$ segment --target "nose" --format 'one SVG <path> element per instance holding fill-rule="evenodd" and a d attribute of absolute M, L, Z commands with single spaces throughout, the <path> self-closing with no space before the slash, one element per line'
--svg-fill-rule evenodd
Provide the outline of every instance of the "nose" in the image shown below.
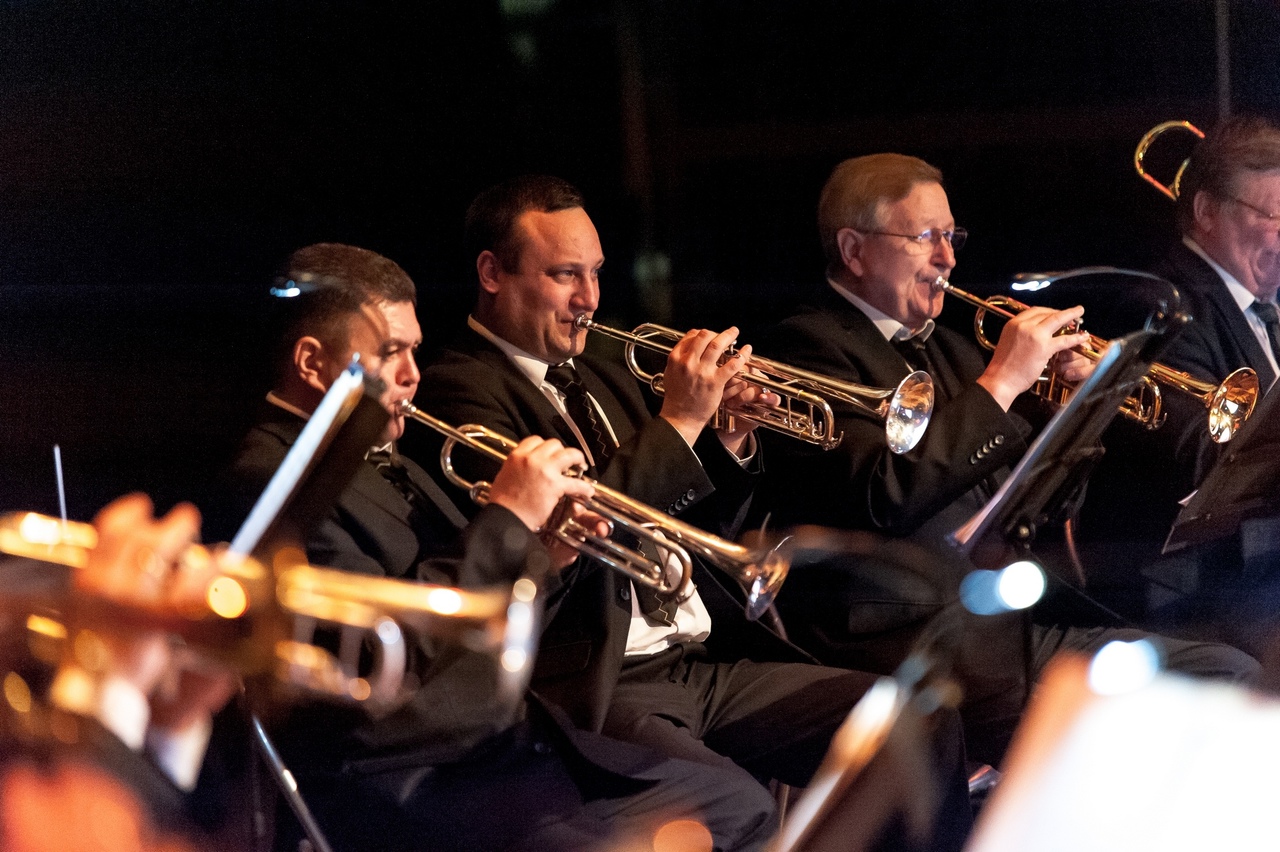
<path fill-rule="evenodd" d="M 574 313 L 587 312 L 593 312 L 598 308 L 599 291 L 598 278 L 593 273 L 587 273 L 578 277 L 578 283 L 571 298 L 571 307 Z"/>
<path fill-rule="evenodd" d="M 946 239 L 940 239 L 934 246 L 931 261 L 935 266 L 941 270 L 944 276 L 952 270 L 956 263 L 955 251 L 950 241 Z"/>
<path fill-rule="evenodd" d="M 403 387 L 416 387 L 420 380 L 420 371 L 413 353 L 406 351 L 401 363 L 398 367 L 395 378 L 398 384 Z"/>

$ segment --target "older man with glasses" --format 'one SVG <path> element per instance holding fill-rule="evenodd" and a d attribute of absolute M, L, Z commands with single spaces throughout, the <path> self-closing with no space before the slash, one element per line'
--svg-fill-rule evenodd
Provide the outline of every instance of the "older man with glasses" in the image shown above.
<path fill-rule="evenodd" d="M 782 322 L 760 349 L 796 366 L 864 385 L 893 388 L 913 369 L 925 369 L 934 380 L 936 401 L 929 428 L 915 448 L 901 455 L 888 449 L 883 423 L 848 404 L 833 405 L 844 441 L 830 452 L 765 434 L 769 464 L 757 498 L 779 526 L 809 522 L 915 540 L 938 553 L 937 559 L 902 548 L 894 559 L 839 559 L 793 568 L 787 590 L 778 600 L 793 639 L 825 662 L 873 671 L 891 669 L 933 616 L 956 597 L 959 578 L 970 565 L 943 555 L 942 540 L 984 505 L 1025 450 L 1032 426 L 1010 408 L 1032 386 L 1049 362 L 1070 381 L 1083 380 L 1092 370 L 1091 361 L 1072 351 L 1086 336 L 1070 330 L 1084 309 L 1029 308 L 1007 323 L 988 364 L 974 340 L 936 324 L 945 297 L 936 282 L 950 275 L 967 233 L 955 224 L 939 170 L 917 158 L 894 154 L 878 154 L 847 160 L 836 167 L 820 195 L 818 228 L 827 261 L 827 286 L 815 302 Z M 1111 640 L 1147 637 L 1141 630 L 1061 627 L 1042 611 L 1026 622 L 1019 616 L 1002 616 L 966 632 L 958 660 L 970 702 L 961 708 L 972 754 L 991 763 L 999 759 L 1020 713 L 1027 683 L 1058 649 L 1092 650 Z M 1216 645 L 1167 642 L 1168 666 L 1189 673 L 1245 680 L 1256 675 L 1256 662 L 1237 650 Z"/>

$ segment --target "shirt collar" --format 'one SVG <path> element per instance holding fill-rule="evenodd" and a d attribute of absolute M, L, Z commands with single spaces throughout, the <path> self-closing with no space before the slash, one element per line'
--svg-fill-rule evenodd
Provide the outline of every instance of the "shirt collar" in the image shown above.
<path fill-rule="evenodd" d="M 469 327 L 495 346 L 507 356 L 523 374 L 527 376 L 535 385 L 541 385 L 545 380 L 547 371 L 551 365 L 546 361 L 528 353 L 496 335 L 484 326 L 473 316 L 469 316 L 467 322 Z M 572 358 L 563 363 L 572 364 Z"/>
<path fill-rule="evenodd" d="M 269 403 L 297 416 L 305 421 L 309 421 L 311 414 L 288 402 L 281 398 L 272 391 L 267 393 L 266 398 Z"/>
<path fill-rule="evenodd" d="M 1229 272 L 1207 254 L 1205 250 L 1189 236 L 1184 236 L 1182 242 L 1208 264 L 1218 275 L 1223 281 L 1233 299 L 1242 311 L 1247 310 L 1258 299 Z"/>
<path fill-rule="evenodd" d="M 934 319 L 928 319 L 919 331 L 912 333 L 904 324 L 889 316 L 838 284 L 835 280 L 827 278 L 829 285 L 843 298 L 866 315 L 880 332 L 886 341 L 899 341 L 918 338 L 922 341 L 927 340 L 934 330 L 935 324 Z"/>

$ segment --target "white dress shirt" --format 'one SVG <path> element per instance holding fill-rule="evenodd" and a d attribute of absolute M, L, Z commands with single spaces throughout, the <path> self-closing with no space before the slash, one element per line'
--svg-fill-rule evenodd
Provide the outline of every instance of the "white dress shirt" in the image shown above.
<path fill-rule="evenodd" d="M 657 653 L 683 641 L 703 641 L 710 635 L 711 618 L 695 587 L 692 596 L 680 605 L 674 617 L 674 624 L 667 625 L 648 618 L 640 611 L 638 599 L 632 582 L 631 605 L 632 613 L 626 647 L 626 655 L 647 655 Z M 578 438 L 580 446 L 592 464 L 588 446 L 566 409 L 564 400 L 559 390 L 546 381 L 546 374 L 551 364 L 524 351 L 495 335 L 473 317 L 468 317 L 468 325 L 510 358 L 520 372 L 534 384 L 560 414 Z M 614 444 L 618 444 L 616 433 L 600 405 L 588 391 L 589 401 Z M 678 571 L 669 560 L 667 567 L 668 573 L 678 575 Z"/>

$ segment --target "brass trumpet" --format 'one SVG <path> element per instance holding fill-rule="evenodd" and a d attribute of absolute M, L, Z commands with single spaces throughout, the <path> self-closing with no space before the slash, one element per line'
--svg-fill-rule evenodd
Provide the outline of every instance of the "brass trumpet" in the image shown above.
<path fill-rule="evenodd" d="M 1241 428 L 1252 412 L 1258 399 L 1259 385 L 1256 373 L 1248 367 L 1236 370 L 1216 385 L 1195 378 L 1184 372 L 1159 364 L 1153 364 L 1135 394 L 1122 403 L 1120 411 L 1126 417 L 1142 424 L 1148 429 L 1158 429 L 1164 421 L 1162 386 L 1169 387 L 1191 394 L 1207 408 L 1209 435 L 1215 443 L 1226 443 Z M 951 294 L 977 308 L 974 321 L 975 336 L 983 347 L 993 351 L 996 345 L 985 335 L 983 324 L 988 311 L 1009 320 L 1030 306 L 1000 294 L 984 299 L 956 287 L 940 275 L 934 282 L 934 289 Z M 1047 368 L 1033 391 L 1056 404 L 1064 404 L 1074 392 L 1074 387 Z M 1087 343 L 1081 347 L 1082 353 L 1092 360 L 1099 361 L 1109 342 L 1090 334 Z"/>
<path fill-rule="evenodd" d="M 830 450 L 840 443 L 842 435 L 836 432 L 835 418 L 828 400 L 833 399 L 849 404 L 883 422 L 889 447 L 896 454 L 906 453 L 916 446 L 927 428 L 933 407 L 934 393 L 931 376 L 922 371 L 912 372 L 894 388 L 876 388 L 843 381 L 754 355 L 746 363 L 742 378 L 779 396 L 782 401 L 778 407 L 756 404 L 730 414 L 722 408 L 712 425 L 733 428 L 727 417 L 739 416 L 765 427 Z M 663 374 L 648 374 L 637 362 L 636 351 L 639 346 L 665 355 L 684 336 L 681 332 L 656 324 L 644 324 L 627 333 L 604 325 L 581 313 L 574 321 L 578 328 L 595 331 L 626 343 L 626 362 L 632 373 L 659 394 L 663 394 Z M 724 357 L 732 357 L 735 351 L 730 349 Z"/>
<path fill-rule="evenodd" d="M 1184 159 L 1176 171 L 1170 184 L 1165 184 L 1150 175 L 1143 164 L 1150 147 L 1158 137 L 1172 130 L 1185 130 L 1200 139 L 1204 138 L 1205 134 L 1188 121 L 1173 120 L 1161 123 L 1152 128 L 1140 140 L 1134 153 L 1134 166 L 1139 176 L 1171 200 L 1176 201 L 1180 192 L 1180 186 L 1183 175 L 1189 163 L 1189 158 Z"/>
<path fill-rule="evenodd" d="M 786 577 L 790 560 L 781 553 L 781 544 L 767 550 L 752 550 L 706 532 L 593 481 L 594 496 L 586 500 L 564 502 L 543 530 L 544 535 L 560 541 L 641 583 L 683 602 L 694 593 L 691 553 L 696 553 L 735 578 L 746 589 L 746 615 L 754 621 L 768 609 Z M 427 414 L 406 400 L 400 404 L 402 414 L 435 430 L 445 437 L 440 456 L 442 470 L 452 483 L 466 490 L 476 504 L 487 504 L 490 482 L 466 480 L 454 467 L 452 453 L 459 443 L 494 461 L 502 462 L 518 443 L 485 427 L 472 424 L 455 427 Z M 575 502 L 643 542 L 649 542 L 659 553 L 658 559 L 648 557 L 637 548 L 625 546 L 596 533 L 574 519 L 571 507 Z M 664 555 L 670 555 L 678 561 L 682 572 L 678 580 L 669 580 Z M 581 477 L 583 472 L 574 468 L 565 475 Z"/>
<path fill-rule="evenodd" d="M 66 638 L 66 616 L 86 623 L 165 631 L 182 638 L 202 655 L 227 664 L 246 676 L 272 672 L 281 683 L 335 698 L 388 706 L 401 698 L 408 657 L 404 627 L 423 636 L 438 637 L 496 656 L 499 666 L 499 699 L 512 702 L 523 695 L 532 658 L 536 632 L 535 583 L 521 578 L 513 586 L 473 591 L 386 578 L 361 576 L 307 565 L 301 554 L 284 549 L 275 556 L 273 570 L 252 559 L 193 545 L 182 555 L 182 565 L 214 564 L 216 571 L 206 588 L 204 606 L 179 616 L 99 598 L 89 592 L 42 583 L 29 595 L 7 582 L 3 610 L 23 614 L 32 633 L 57 640 Z M 92 524 L 63 521 L 34 513 L 0 515 L 0 553 L 80 569 L 87 564 L 98 537 Z M 314 643 L 318 626 L 333 625 L 341 630 L 341 650 L 335 655 Z M 374 647 L 372 669 L 360 672 L 360 650 L 369 642 Z"/>

